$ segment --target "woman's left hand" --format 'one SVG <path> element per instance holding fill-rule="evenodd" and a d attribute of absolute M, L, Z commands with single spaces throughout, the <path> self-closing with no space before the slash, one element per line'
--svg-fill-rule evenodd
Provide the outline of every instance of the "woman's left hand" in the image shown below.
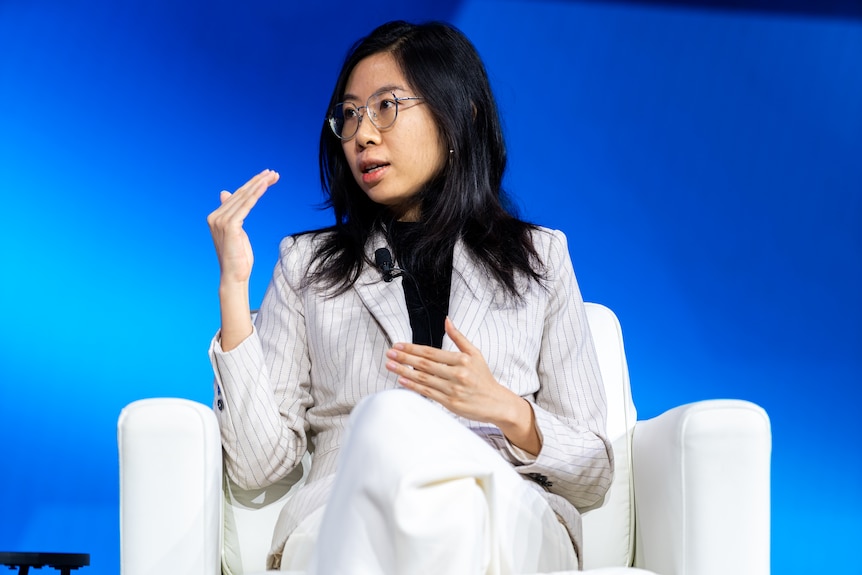
<path fill-rule="evenodd" d="M 429 346 L 403 343 L 397 343 L 387 353 L 388 360 L 386 366 L 389 371 L 396 374 L 401 385 L 439 403 L 455 414 L 471 420 L 496 424 L 512 443 L 532 453 L 538 453 L 541 445 L 535 425 L 532 408 L 527 401 L 499 383 L 494 377 L 480 351 L 457 330 L 450 319 L 445 319 L 445 331 L 459 351 L 446 351 Z"/>

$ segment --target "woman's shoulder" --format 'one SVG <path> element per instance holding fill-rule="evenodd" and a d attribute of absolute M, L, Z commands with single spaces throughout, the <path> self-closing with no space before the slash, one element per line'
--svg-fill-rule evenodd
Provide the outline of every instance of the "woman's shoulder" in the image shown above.
<path fill-rule="evenodd" d="M 542 242 L 548 244 L 555 241 L 557 242 L 561 241 L 565 243 L 566 239 L 565 233 L 561 230 L 547 227 L 541 225 L 533 224 L 531 227 L 531 234 L 534 242 Z"/>
<path fill-rule="evenodd" d="M 279 262 L 285 273 L 304 277 L 315 255 L 323 243 L 335 233 L 333 228 L 321 228 L 292 234 L 283 238 L 279 246 Z"/>
<path fill-rule="evenodd" d="M 537 225 L 534 225 L 531 229 L 531 239 L 533 243 L 533 247 L 546 265 L 552 264 L 561 258 L 568 257 L 568 249 L 567 238 L 564 232 L 560 230 Z"/>
<path fill-rule="evenodd" d="M 279 246 L 279 251 L 282 258 L 292 252 L 296 252 L 303 253 L 307 251 L 310 255 L 323 243 L 335 234 L 335 228 L 321 228 L 317 230 L 310 230 L 289 235 L 283 238 Z"/>

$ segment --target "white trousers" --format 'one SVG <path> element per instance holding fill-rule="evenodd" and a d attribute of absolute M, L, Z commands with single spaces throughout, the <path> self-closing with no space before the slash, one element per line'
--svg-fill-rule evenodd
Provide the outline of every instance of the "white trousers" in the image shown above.
<path fill-rule="evenodd" d="M 350 431 L 341 452 L 338 471 L 327 507 L 305 520 L 287 542 L 281 570 L 306 570 L 312 575 L 469 574 L 496 575 L 577 570 L 577 558 L 567 532 L 545 500 L 494 449 L 440 407 L 408 390 L 391 390 L 367 398 L 356 407 L 350 419 Z"/>

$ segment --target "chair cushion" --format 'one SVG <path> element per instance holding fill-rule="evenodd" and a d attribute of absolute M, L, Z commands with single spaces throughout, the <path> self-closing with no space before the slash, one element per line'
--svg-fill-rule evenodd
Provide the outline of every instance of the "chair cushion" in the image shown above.
<path fill-rule="evenodd" d="M 226 473 L 224 479 L 224 503 L 222 559 L 222 570 L 224 575 L 241 575 L 253 572 L 263 572 L 266 568 L 266 558 L 271 546 L 271 542 L 276 522 L 285 502 L 292 494 L 294 488 L 302 483 L 310 466 L 310 456 L 306 453 L 301 464 L 286 477 L 278 482 L 263 489 L 243 490 L 227 478 Z"/>

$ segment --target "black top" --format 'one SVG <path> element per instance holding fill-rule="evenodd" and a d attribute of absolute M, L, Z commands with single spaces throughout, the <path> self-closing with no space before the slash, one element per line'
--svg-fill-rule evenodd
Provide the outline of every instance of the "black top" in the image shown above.
<path fill-rule="evenodd" d="M 433 346 L 440 349 L 445 332 L 444 327 L 445 318 L 448 314 L 452 267 L 451 268 L 452 252 L 448 254 L 450 265 L 445 266 L 445 274 L 437 278 L 430 267 L 422 264 L 415 251 L 419 224 L 411 222 L 393 222 L 389 227 L 389 241 L 393 249 L 396 266 L 402 270 L 402 282 L 413 335 L 413 343 Z"/>

